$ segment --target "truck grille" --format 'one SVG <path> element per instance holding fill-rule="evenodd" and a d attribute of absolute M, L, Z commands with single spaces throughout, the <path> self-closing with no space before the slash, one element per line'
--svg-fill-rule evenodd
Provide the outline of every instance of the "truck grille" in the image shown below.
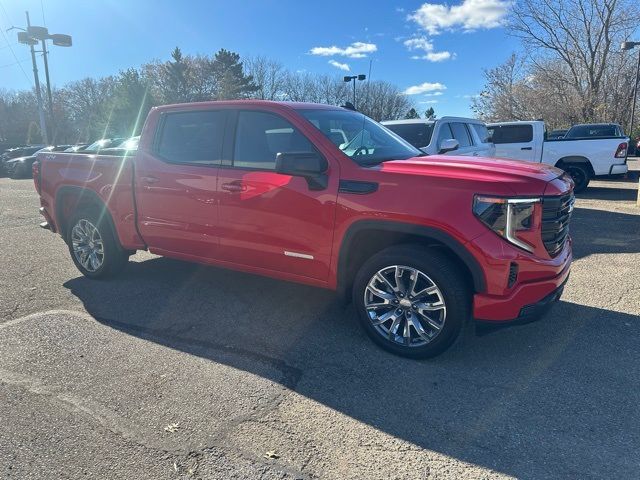
<path fill-rule="evenodd" d="M 569 234 L 569 225 L 575 199 L 574 194 L 571 192 L 561 196 L 551 196 L 543 197 L 542 206 L 542 239 L 546 249 L 550 256 L 554 257 L 562 250 Z"/>

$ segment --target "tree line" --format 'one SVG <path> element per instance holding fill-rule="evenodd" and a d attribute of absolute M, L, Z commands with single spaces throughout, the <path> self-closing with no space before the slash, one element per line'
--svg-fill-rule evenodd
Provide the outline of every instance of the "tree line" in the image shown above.
<path fill-rule="evenodd" d="M 241 58 L 237 53 L 222 49 L 212 55 L 186 55 L 176 46 L 167 62 L 153 61 L 138 68 L 130 68 L 115 75 L 99 78 L 87 78 L 69 83 L 52 91 L 52 105 L 45 104 L 45 109 L 53 120 L 49 120 L 49 139 L 58 144 L 89 142 L 100 138 L 133 136 L 139 133 L 149 110 L 155 105 L 212 100 L 239 99 L 257 99 L 313 102 L 340 105 L 352 100 L 352 88 L 339 77 L 287 70 L 280 62 L 264 57 Z M 9 144 L 40 143 L 42 138 L 39 126 L 35 89 L 22 91 L 0 90 L 0 142 Z M 411 103 L 398 87 L 386 81 L 365 81 L 357 84 L 357 109 L 377 120 L 401 118 L 408 114 Z"/>
<path fill-rule="evenodd" d="M 524 53 L 511 55 L 505 63 L 484 72 L 485 87 L 472 102 L 472 108 L 479 117 L 487 121 L 544 119 L 551 128 L 568 127 L 575 123 L 615 122 L 624 126 L 628 134 L 636 75 L 637 51 L 621 51 L 621 43 L 630 39 L 638 25 L 638 0 L 520 0 L 514 4 L 507 28 L 509 33 L 521 41 Z"/>

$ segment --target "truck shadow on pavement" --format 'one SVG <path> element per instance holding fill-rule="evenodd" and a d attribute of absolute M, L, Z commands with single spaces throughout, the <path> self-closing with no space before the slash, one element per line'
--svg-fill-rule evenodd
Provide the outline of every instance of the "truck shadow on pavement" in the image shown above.
<path fill-rule="evenodd" d="M 574 258 L 578 259 L 594 254 L 636 253 L 640 252 L 640 215 L 629 214 L 620 212 L 581 208 L 575 208 L 571 221 L 570 232 L 573 239 Z"/>
<path fill-rule="evenodd" d="M 577 195 L 578 198 L 594 200 L 617 201 L 636 201 L 638 193 L 637 188 L 618 188 L 594 186 L 590 186 L 587 190 Z M 637 181 L 632 183 L 632 185 L 637 185 Z"/>
<path fill-rule="evenodd" d="M 161 258 L 142 262 L 132 262 L 121 277 L 104 283 L 79 277 L 64 283 L 96 320 L 119 331 L 219 363 L 266 377 L 312 400 L 398 439 L 477 465 L 520 478 L 632 478 L 638 472 L 637 447 L 640 436 L 640 396 L 638 343 L 640 322 L 639 316 L 562 301 L 539 322 L 502 330 L 477 338 L 468 328 L 457 345 L 441 356 L 425 362 L 399 358 L 377 348 L 357 326 L 352 307 L 344 307 L 330 292 L 294 284 Z M 627 251 L 640 252 L 638 217 L 577 208 L 574 235 L 577 256 L 620 251 L 624 238 L 628 239 Z M 285 413 L 280 422 L 293 421 Z M 265 415 L 279 415 L 277 409 Z"/>

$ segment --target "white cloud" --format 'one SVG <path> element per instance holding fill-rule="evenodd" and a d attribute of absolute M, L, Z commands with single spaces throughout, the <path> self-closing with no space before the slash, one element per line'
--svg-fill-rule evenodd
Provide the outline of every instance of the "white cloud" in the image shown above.
<path fill-rule="evenodd" d="M 502 25 L 514 0 L 463 0 L 459 5 L 450 6 L 441 4 L 425 3 L 407 18 L 414 21 L 431 35 L 437 35 L 443 30 L 452 30 L 461 29 L 467 31 L 496 28 Z"/>
<path fill-rule="evenodd" d="M 408 87 L 403 93 L 406 95 L 412 95 L 426 93 L 430 93 L 438 91 L 446 90 L 446 86 L 444 84 L 437 82 L 435 83 L 425 82 L 418 85 Z"/>
<path fill-rule="evenodd" d="M 341 63 L 337 61 L 332 59 L 333 60 L 329 60 L 329 64 L 341 70 L 346 71 L 350 71 L 350 69 L 349 65 L 345 63 Z"/>
<path fill-rule="evenodd" d="M 377 51 L 377 45 L 371 43 L 355 42 L 344 48 L 336 46 L 324 47 L 314 47 L 308 52 L 312 55 L 327 56 L 343 56 L 351 58 L 364 58 L 369 54 Z"/>
<path fill-rule="evenodd" d="M 437 91 L 432 93 L 427 93 L 423 96 L 428 97 L 439 96 L 443 95 L 443 92 L 441 91 Z"/>
<path fill-rule="evenodd" d="M 425 54 L 411 56 L 411 59 L 418 60 L 427 60 L 433 62 L 438 62 L 454 58 L 455 54 L 452 55 L 450 51 L 442 51 L 438 52 L 434 51 L 434 45 L 429 39 L 423 36 L 406 39 L 403 43 L 409 51 L 422 50 Z"/>
<path fill-rule="evenodd" d="M 418 103 L 420 104 L 437 104 L 438 102 L 438 100 L 426 100 L 428 101 L 422 101 Z"/>

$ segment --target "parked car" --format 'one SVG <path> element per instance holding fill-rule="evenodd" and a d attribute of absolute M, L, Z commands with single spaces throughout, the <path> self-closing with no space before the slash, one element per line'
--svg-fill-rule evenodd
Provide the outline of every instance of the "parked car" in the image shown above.
<path fill-rule="evenodd" d="M 94 142 L 85 148 L 81 149 L 81 153 L 86 154 L 96 154 L 105 149 L 117 146 L 127 139 L 120 137 L 115 138 L 107 138 L 98 140 Z"/>
<path fill-rule="evenodd" d="M 564 138 L 566 134 L 569 131 L 566 129 L 556 129 L 558 130 L 553 130 L 547 134 L 547 139 L 550 140 L 556 140 Z"/>
<path fill-rule="evenodd" d="M 44 147 L 44 145 L 31 145 L 29 146 L 17 147 L 6 150 L 0 156 L 0 173 L 5 174 L 7 173 L 6 168 L 6 163 L 10 160 L 15 158 L 28 156 L 32 155 L 37 151 Z"/>
<path fill-rule="evenodd" d="M 36 155 L 39 153 L 56 152 L 65 151 L 70 145 L 61 145 L 59 146 L 50 146 L 39 149 L 33 155 L 15 158 L 8 160 L 4 163 L 6 174 L 13 179 L 27 178 L 31 177 L 33 164 L 36 160 Z"/>
<path fill-rule="evenodd" d="M 135 154 L 138 147 L 140 136 L 134 136 L 122 142 L 115 147 L 106 148 L 102 149 L 100 153 L 106 155 L 113 155 L 117 156 L 130 155 Z"/>
<path fill-rule="evenodd" d="M 580 138 L 570 138 L 571 128 L 562 140 L 544 140 L 545 125 L 543 121 L 518 121 L 487 124 L 496 150 L 496 157 L 542 163 L 558 167 L 571 175 L 575 184 L 575 192 L 583 192 L 593 177 L 621 174 L 627 173 L 628 168 L 626 163 L 628 139 L 622 135 L 603 138 L 594 137 Z"/>
<path fill-rule="evenodd" d="M 459 117 L 444 117 L 435 120 L 419 119 L 385 121 L 381 123 L 416 147 L 429 155 L 442 154 L 485 156 L 492 157 L 495 153 L 495 149 L 489 138 L 489 134 L 485 125 L 481 120 Z"/>
<path fill-rule="evenodd" d="M 105 278 L 121 271 L 133 253 L 140 249 L 173 258 L 230 268 L 338 291 L 343 298 L 351 298 L 362 327 L 375 342 L 394 353 L 411 357 L 434 356 L 449 347 L 470 317 L 493 323 L 532 319 L 559 298 L 569 274 L 572 252 L 568 228 L 574 201 L 570 177 L 554 167 L 495 159 L 428 156 L 360 112 L 325 105 L 255 101 L 226 101 L 164 106 L 150 110 L 135 156 L 120 157 L 63 153 L 39 154 L 33 169 L 45 227 L 65 238 L 73 263 L 87 278 Z M 345 134 L 347 141 L 336 146 L 335 129 Z"/>
<path fill-rule="evenodd" d="M 76 144 L 71 146 L 65 150 L 63 151 L 70 152 L 77 152 L 85 150 L 89 145 L 87 144 Z"/>

